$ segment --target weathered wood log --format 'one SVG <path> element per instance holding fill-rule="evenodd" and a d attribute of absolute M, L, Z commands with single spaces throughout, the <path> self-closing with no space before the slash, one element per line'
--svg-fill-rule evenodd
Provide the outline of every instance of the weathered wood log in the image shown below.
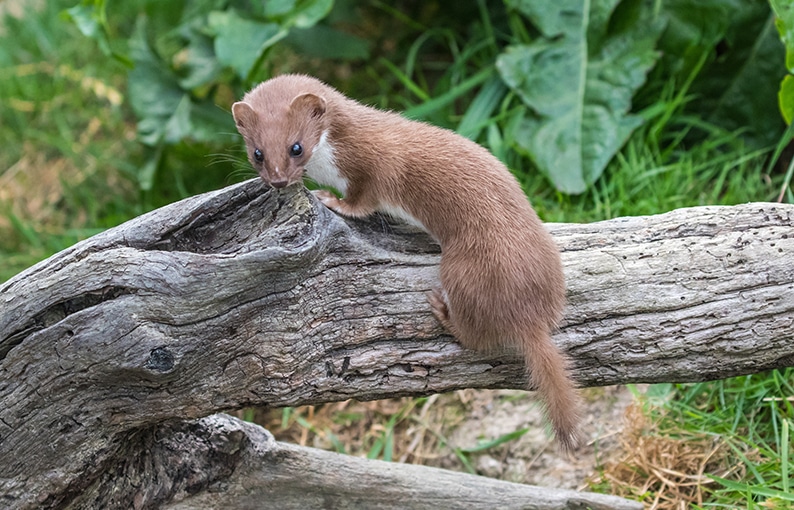
<path fill-rule="evenodd" d="M 263 428 L 218 413 L 203 419 L 162 425 L 157 431 L 145 431 L 132 445 L 144 444 L 146 448 L 121 458 L 115 472 L 106 473 L 99 482 L 79 496 L 72 504 L 93 507 L 103 507 L 109 499 L 104 494 L 109 488 L 118 493 L 133 493 L 132 502 L 165 501 L 170 492 L 176 493 L 176 503 L 166 504 L 162 507 L 173 510 L 221 509 L 273 509 L 286 510 L 358 508 L 372 510 L 501 508 L 506 509 L 593 509 L 640 510 L 642 505 L 611 496 L 566 490 L 546 489 L 427 467 L 368 460 L 316 449 L 276 442 Z M 138 466 L 146 463 L 161 468 L 142 471 Z M 119 506 L 128 507 L 122 499 Z"/>
<path fill-rule="evenodd" d="M 465 351 L 440 329 L 430 313 L 423 294 L 435 284 L 439 249 L 425 234 L 377 217 L 369 221 L 345 221 L 318 205 L 303 188 L 268 192 L 256 180 L 167 206 L 73 246 L 0 285 L 0 505 L 14 508 L 79 506 L 80 496 L 109 475 L 133 480 L 152 470 L 176 469 L 165 458 L 145 464 L 123 461 L 142 458 L 152 437 L 218 411 L 252 405 L 278 406 L 435 393 L 461 388 L 520 388 L 525 384 L 520 359 L 511 353 L 485 354 Z M 794 365 L 794 259 L 794 206 L 750 203 L 742 206 L 683 209 L 659 216 L 620 219 L 588 225 L 549 225 L 562 249 L 569 290 L 568 314 L 554 340 L 572 357 L 576 379 L 582 387 L 630 382 L 699 381 Z M 166 484 L 153 490 L 164 497 L 136 496 L 136 508 L 175 500 L 177 492 Z M 109 492 L 97 507 L 128 506 L 137 492 Z M 205 491 L 209 486 L 198 483 L 190 490 Z"/>

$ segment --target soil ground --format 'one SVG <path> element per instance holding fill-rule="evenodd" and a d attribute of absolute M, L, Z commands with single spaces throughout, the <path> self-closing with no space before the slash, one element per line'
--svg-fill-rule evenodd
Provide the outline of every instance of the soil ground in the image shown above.
<path fill-rule="evenodd" d="M 468 470 L 489 477 L 550 487 L 578 489 L 586 488 L 588 479 L 597 474 L 600 466 L 621 453 L 620 436 L 624 426 L 624 415 L 635 398 L 625 386 L 583 389 L 584 404 L 581 434 L 583 445 L 575 454 L 568 456 L 560 452 L 548 432 L 538 401 L 533 393 L 514 390 L 464 390 L 420 400 L 404 398 L 370 402 L 350 401 L 319 406 L 297 408 L 286 415 L 280 410 L 273 410 L 251 417 L 268 428 L 278 439 L 352 454 L 427 465 L 462 471 Z"/>

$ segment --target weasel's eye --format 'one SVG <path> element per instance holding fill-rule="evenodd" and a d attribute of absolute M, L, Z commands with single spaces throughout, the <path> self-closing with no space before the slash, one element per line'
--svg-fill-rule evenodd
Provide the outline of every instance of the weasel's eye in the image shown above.
<path fill-rule="evenodd" d="M 257 162 L 262 163 L 264 160 L 264 155 L 263 153 L 260 149 L 256 148 L 253 153 L 254 157 L 254 158 Z"/>
<path fill-rule="evenodd" d="M 290 148 L 289 152 L 290 156 L 295 157 L 302 155 L 303 151 L 302 145 L 300 143 L 296 143 Z"/>

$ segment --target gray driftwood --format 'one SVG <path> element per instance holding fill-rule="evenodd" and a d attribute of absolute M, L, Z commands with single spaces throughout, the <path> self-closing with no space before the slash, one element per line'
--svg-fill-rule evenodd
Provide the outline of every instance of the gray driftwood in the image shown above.
<path fill-rule="evenodd" d="M 303 188 L 268 193 L 256 180 L 167 206 L 73 246 L 0 285 L 0 508 L 149 507 L 219 501 L 225 495 L 241 504 L 249 492 L 286 508 L 285 493 L 307 498 L 330 492 L 318 505 L 329 508 L 374 508 L 375 485 L 399 470 L 400 497 L 433 505 L 439 496 L 452 506 L 455 493 L 406 492 L 413 477 L 439 479 L 436 489 L 454 487 L 456 475 L 391 465 L 384 471 L 345 457 L 350 483 L 343 486 L 322 471 L 340 472 L 336 456 L 273 443 L 265 432 L 220 416 L 197 420 L 220 411 L 252 405 L 279 406 L 436 393 L 462 388 L 521 388 L 525 383 L 519 358 L 510 353 L 486 354 L 464 351 L 437 326 L 423 296 L 435 284 L 439 250 L 426 235 L 377 217 L 365 222 L 346 222 L 317 204 Z M 569 308 L 555 340 L 572 358 L 575 377 L 582 387 L 631 382 L 698 381 L 794 365 L 794 207 L 777 204 L 750 204 L 741 206 L 682 209 L 658 216 L 620 219 L 587 225 L 549 225 L 562 249 L 569 287 Z M 516 508 L 575 508 L 568 492 L 549 495 L 558 505 L 542 507 L 521 499 Z M 508 485 L 483 481 L 476 493 L 483 497 Z M 522 498 L 534 489 L 519 486 L 509 489 Z M 366 480 L 359 470 L 378 472 Z M 500 506 L 496 499 L 482 506 Z"/>

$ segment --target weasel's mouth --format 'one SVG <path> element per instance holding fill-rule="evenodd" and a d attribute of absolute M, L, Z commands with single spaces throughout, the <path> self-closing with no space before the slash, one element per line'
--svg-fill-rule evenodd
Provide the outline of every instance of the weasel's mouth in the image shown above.
<path fill-rule="evenodd" d="M 285 176 L 280 175 L 274 176 L 264 170 L 259 173 L 260 178 L 267 184 L 272 187 L 278 189 L 283 188 L 291 184 L 290 180 Z"/>
<path fill-rule="evenodd" d="M 275 178 L 272 179 L 267 176 L 259 175 L 266 184 L 275 189 L 282 189 L 296 184 L 297 183 L 302 183 L 302 179 Z"/>

